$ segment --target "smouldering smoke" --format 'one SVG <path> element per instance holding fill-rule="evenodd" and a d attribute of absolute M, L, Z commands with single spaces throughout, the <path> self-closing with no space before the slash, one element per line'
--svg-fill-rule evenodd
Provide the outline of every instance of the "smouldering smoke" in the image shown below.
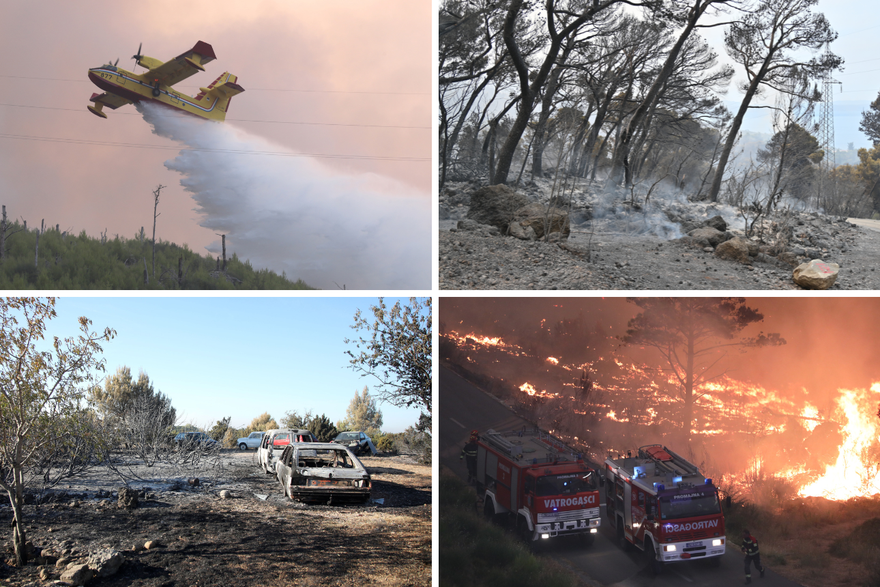
<path fill-rule="evenodd" d="M 155 133 L 185 145 L 177 157 L 164 163 L 167 168 L 182 174 L 181 185 L 192 194 L 202 218 L 200 225 L 226 237 L 228 254 L 236 253 L 241 260 L 249 260 L 255 268 L 268 268 L 318 288 L 377 289 L 428 289 L 431 285 L 431 221 L 430 198 L 388 178 L 373 174 L 348 175 L 332 170 L 319 162 L 224 123 L 205 121 L 156 106 L 142 103 L 138 108 Z M 219 253 L 219 240 L 207 248 L 213 253 Z"/>

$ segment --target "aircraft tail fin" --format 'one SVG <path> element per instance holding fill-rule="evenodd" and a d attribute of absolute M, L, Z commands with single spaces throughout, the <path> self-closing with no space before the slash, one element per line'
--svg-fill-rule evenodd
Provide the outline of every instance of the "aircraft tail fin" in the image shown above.
<path fill-rule="evenodd" d="M 218 119 L 225 120 L 225 116 L 228 111 L 232 97 L 245 91 L 244 88 L 237 84 L 237 76 L 224 72 L 211 85 L 206 88 L 200 88 L 200 93 L 194 98 L 198 101 L 203 102 L 216 102 L 213 107 Z"/>

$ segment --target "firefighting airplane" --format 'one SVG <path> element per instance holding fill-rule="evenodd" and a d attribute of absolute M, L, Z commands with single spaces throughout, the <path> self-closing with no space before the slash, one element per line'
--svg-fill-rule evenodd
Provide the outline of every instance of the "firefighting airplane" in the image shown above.
<path fill-rule="evenodd" d="M 151 101 L 175 108 L 187 113 L 213 120 L 224 121 L 232 96 L 243 92 L 244 88 L 237 84 L 237 76 L 225 72 L 206 88 L 201 86 L 199 95 L 192 97 L 173 90 L 172 86 L 200 71 L 205 71 L 203 65 L 216 58 L 212 46 L 199 40 L 193 48 L 169 61 L 163 62 L 141 54 L 142 43 L 133 59 L 148 71 L 142 74 L 136 74 L 116 66 L 118 62 L 90 69 L 88 75 L 89 79 L 106 93 L 93 94 L 90 99 L 94 104 L 88 106 L 89 112 L 106 119 L 107 115 L 103 111 L 104 105 L 114 110 L 121 106 L 138 101 Z"/>

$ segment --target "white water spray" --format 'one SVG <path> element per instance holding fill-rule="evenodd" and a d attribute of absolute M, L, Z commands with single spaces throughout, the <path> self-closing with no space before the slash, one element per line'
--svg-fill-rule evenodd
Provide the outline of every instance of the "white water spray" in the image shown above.
<path fill-rule="evenodd" d="M 331 289 L 344 286 L 348 289 L 431 289 L 431 220 L 430 197 L 389 178 L 369 173 L 348 175 L 335 171 L 315 160 L 226 124 L 181 115 L 156 105 L 138 104 L 138 109 L 156 134 L 186 145 L 176 158 L 164 162 L 167 168 L 182 174 L 181 185 L 192 194 L 203 217 L 199 225 L 227 236 L 227 249 L 258 268 L 267 268 L 320 288 Z M 219 252 L 219 241 L 208 247 L 213 254 Z"/>

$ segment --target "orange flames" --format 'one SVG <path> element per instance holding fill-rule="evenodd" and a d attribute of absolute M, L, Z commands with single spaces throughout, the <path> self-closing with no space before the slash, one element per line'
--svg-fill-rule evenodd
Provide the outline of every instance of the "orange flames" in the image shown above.
<path fill-rule="evenodd" d="M 559 394 L 553 393 L 549 393 L 543 390 L 541 391 L 536 390 L 534 386 L 527 382 L 518 387 L 520 390 L 526 393 L 531 396 L 537 397 L 548 398 L 560 398 L 563 397 Z"/>
<path fill-rule="evenodd" d="M 845 419 L 842 432 L 844 437 L 836 462 L 828 466 L 822 476 L 800 489 L 799 494 L 804 497 L 811 496 L 820 496 L 836 500 L 843 500 L 862 495 L 880 494 L 880 452 L 877 448 L 880 443 L 880 421 L 874 411 L 880 397 L 880 383 L 874 383 L 870 390 L 840 390 L 841 394 L 837 400 L 837 405 Z"/>

